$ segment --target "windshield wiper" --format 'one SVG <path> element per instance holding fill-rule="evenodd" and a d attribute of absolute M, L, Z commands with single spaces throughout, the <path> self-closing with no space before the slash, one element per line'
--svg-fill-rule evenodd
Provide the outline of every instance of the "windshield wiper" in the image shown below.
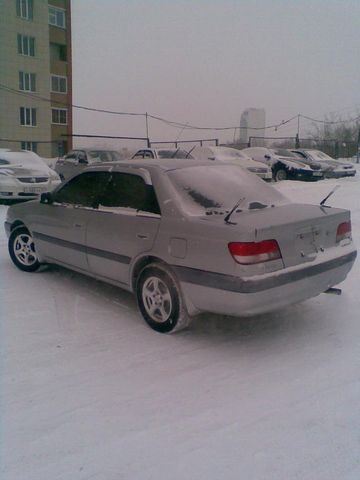
<path fill-rule="evenodd" d="M 243 197 L 239 199 L 239 200 L 226 216 L 225 215 L 224 221 L 225 223 L 230 224 L 235 224 L 232 222 L 230 222 L 230 218 L 231 216 L 243 201 L 244 199 L 245 201 L 245 197 Z"/>
<path fill-rule="evenodd" d="M 335 185 L 335 186 L 330 192 L 320 203 L 321 206 L 323 206 L 329 197 L 333 195 L 333 193 L 341 186 L 339 185 Z"/>

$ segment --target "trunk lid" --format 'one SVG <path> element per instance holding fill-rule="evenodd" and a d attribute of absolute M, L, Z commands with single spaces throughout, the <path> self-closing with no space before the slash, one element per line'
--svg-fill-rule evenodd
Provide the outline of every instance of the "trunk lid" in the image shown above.
<path fill-rule="evenodd" d="M 254 232 L 254 242 L 273 239 L 278 242 L 285 268 L 315 260 L 319 252 L 323 252 L 327 249 L 336 246 L 336 234 L 339 224 L 350 220 L 350 212 L 346 210 L 314 205 L 298 204 L 289 204 L 266 209 L 235 214 L 232 218 L 235 223 L 239 222 L 241 214 L 241 224 L 246 224 L 249 229 Z"/>

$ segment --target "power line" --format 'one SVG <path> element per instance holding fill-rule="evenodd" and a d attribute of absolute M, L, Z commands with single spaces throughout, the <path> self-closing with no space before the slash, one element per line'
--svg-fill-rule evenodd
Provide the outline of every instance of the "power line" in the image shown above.
<path fill-rule="evenodd" d="M 298 114 L 288 119 L 275 124 L 269 125 L 262 127 L 250 127 L 232 126 L 222 127 L 198 126 L 187 123 L 183 123 L 170 120 L 158 116 L 145 113 L 126 112 L 103 109 L 63 102 L 55 100 L 28 92 L 23 92 L 0 83 L 0 89 L 12 94 L 24 96 L 66 107 L 70 107 L 87 111 L 124 116 L 141 116 L 162 122 L 169 126 L 182 129 L 183 130 L 200 130 L 225 131 L 239 129 L 237 130 L 245 129 L 258 131 L 270 129 L 278 129 L 288 124 L 294 120 L 301 118 L 318 123 L 331 125 L 355 122 L 360 120 L 360 116 L 345 120 L 329 121 L 317 119 L 302 114 Z"/>
<path fill-rule="evenodd" d="M 0 83 L 0 90 L 3 90 L 13 94 L 32 98 L 46 102 L 66 107 L 71 107 L 84 110 L 116 115 L 133 116 L 146 116 L 142 113 L 126 112 L 115 111 L 90 107 L 68 103 L 60 101 L 54 100 L 38 95 L 28 92 L 22 92 L 7 86 Z"/>

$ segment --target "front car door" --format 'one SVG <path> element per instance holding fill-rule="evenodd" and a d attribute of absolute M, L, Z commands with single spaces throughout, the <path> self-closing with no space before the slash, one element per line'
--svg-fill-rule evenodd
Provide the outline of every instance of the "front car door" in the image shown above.
<path fill-rule="evenodd" d="M 46 204 L 38 204 L 38 214 L 33 216 L 32 228 L 39 253 L 48 260 L 88 272 L 88 267 L 86 255 L 86 228 L 89 221 L 96 212 L 98 200 L 105 189 L 106 185 L 110 178 L 110 173 L 105 171 L 94 171 L 92 172 L 85 172 L 73 178 L 53 194 L 53 202 Z"/>
<path fill-rule="evenodd" d="M 87 228 L 87 253 L 89 268 L 92 273 L 105 279 L 109 279 L 120 283 L 124 286 L 130 286 L 129 274 L 131 261 L 141 253 L 151 250 L 159 227 L 161 218 L 160 211 L 150 176 L 134 173 L 124 169 L 124 171 L 113 171 L 105 192 L 99 203 L 97 216 L 89 221 Z"/>

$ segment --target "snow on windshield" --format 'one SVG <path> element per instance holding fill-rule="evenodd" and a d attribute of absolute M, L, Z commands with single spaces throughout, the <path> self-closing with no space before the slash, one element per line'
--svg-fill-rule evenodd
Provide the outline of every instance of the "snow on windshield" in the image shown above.
<path fill-rule="evenodd" d="M 247 159 L 248 157 L 238 150 L 232 148 L 224 147 L 218 147 L 216 151 L 214 148 L 214 152 L 224 157 L 232 158 L 236 158 Z"/>
<path fill-rule="evenodd" d="M 271 150 L 275 155 L 285 157 L 290 157 L 298 159 L 300 157 L 294 153 L 286 149 L 273 149 Z"/>
<path fill-rule="evenodd" d="M 159 150 L 158 153 L 159 158 L 185 158 L 193 158 L 187 151 L 180 149 L 176 150 Z"/>
<path fill-rule="evenodd" d="M 46 166 L 45 162 L 39 157 L 35 154 L 22 152 L 8 152 L 0 158 L 8 164 L 15 165 L 22 165 L 31 166 L 29 165 L 42 166 L 42 167 Z"/>
<path fill-rule="evenodd" d="M 240 201 L 239 210 L 248 210 L 266 208 L 274 205 L 278 205 L 289 202 L 285 197 L 272 187 L 268 185 L 262 180 L 246 172 L 240 167 L 232 165 L 196 166 L 168 171 L 168 176 L 170 179 L 181 199 L 181 205 L 189 215 L 194 215 L 199 216 L 214 213 L 224 214 L 234 207 L 236 203 Z"/>
<path fill-rule="evenodd" d="M 311 153 L 309 154 L 315 158 L 322 160 L 334 160 L 334 159 L 325 153 L 321 151 L 316 150 L 312 150 L 308 152 Z"/>

